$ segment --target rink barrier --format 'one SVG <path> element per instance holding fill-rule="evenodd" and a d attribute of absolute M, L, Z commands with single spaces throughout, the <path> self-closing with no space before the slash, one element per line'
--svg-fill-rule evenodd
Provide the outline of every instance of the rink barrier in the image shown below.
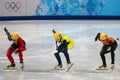
<path fill-rule="evenodd" d="M 3 16 L 5 17 L 0 17 L 0 21 L 4 21 L 15 20 L 120 20 L 120 16 Z"/>

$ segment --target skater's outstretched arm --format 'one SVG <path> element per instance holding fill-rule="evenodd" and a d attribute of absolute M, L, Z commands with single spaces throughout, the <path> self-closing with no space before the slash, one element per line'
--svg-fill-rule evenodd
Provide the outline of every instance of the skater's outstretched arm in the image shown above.
<path fill-rule="evenodd" d="M 55 34 L 56 32 L 53 28 L 52 32 Z"/>
<path fill-rule="evenodd" d="M 9 32 L 6 28 L 5 26 L 4 28 L 4 32 L 5 30 L 7 37 L 8 35 L 8 40 L 11 41 L 11 39 L 12 41 L 11 36 Z"/>
<path fill-rule="evenodd" d="M 58 48 L 57 41 L 55 41 L 56 47 L 57 48 Z M 56 32 L 53 28 L 52 32 L 55 34 Z"/>
<path fill-rule="evenodd" d="M 95 41 L 99 40 L 100 36 L 100 33 L 98 33 L 95 38 Z"/>

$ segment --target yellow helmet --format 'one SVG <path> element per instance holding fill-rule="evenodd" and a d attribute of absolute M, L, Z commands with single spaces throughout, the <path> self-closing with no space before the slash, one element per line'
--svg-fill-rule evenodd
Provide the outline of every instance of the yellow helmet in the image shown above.
<path fill-rule="evenodd" d="M 105 33 L 101 33 L 100 36 L 100 40 L 106 40 L 107 36 L 107 34 Z"/>
<path fill-rule="evenodd" d="M 19 36 L 17 32 L 13 32 L 11 35 L 11 39 L 13 40 L 17 40 Z"/>
<path fill-rule="evenodd" d="M 54 35 L 54 39 L 60 41 L 61 35 L 61 33 L 60 32 L 56 32 Z"/>

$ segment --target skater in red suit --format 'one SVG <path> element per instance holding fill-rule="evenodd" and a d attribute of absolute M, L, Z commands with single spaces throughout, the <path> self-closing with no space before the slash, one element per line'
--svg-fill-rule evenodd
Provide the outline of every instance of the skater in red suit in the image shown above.
<path fill-rule="evenodd" d="M 102 65 L 97 68 L 106 68 L 107 67 L 105 55 L 106 54 L 110 52 L 111 54 L 111 69 L 113 70 L 115 66 L 114 63 L 115 65 L 115 51 L 117 47 L 118 44 L 117 43 L 115 39 L 110 36 L 109 36 L 105 33 L 98 33 L 96 37 L 95 36 L 95 41 L 99 40 L 99 41 L 103 43 L 102 50 L 101 48 L 100 54 L 102 61 Z"/>
<path fill-rule="evenodd" d="M 18 54 L 20 60 L 21 68 L 25 67 L 24 66 L 23 59 L 23 51 L 27 50 L 26 49 L 26 45 L 24 40 L 19 36 L 17 32 L 13 32 L 11 35 L 5 27 L 4 30 L 6 33 L 8 37 L 9 42 L 10 41 L 14 41 L 13 42 L 8 49 L 6 55 L 11 64 L 6 66 L 8 67 L 7 68 L 13 67 L 17 66 L 15 64 L 14 58 L 12 56 L 13 53 Z"/>

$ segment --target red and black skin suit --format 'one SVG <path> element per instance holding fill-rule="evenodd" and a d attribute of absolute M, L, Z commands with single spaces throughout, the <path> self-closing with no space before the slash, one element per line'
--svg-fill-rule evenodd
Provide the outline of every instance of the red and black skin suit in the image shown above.
<path fill-rule="evenodd" d="M 13 57 L 12 56 L 13 53 L 17 53 L 19 57 L 20 63 L 23 63 L 23 51 L 27 50 L 26 49 L 26 44 L 24 40 L 19 36 L 17 40 L 18 41 L 14 41 L 11 39 L 11 35 L 10 34 L 6 28 L 4 28 L 4 30 L 6 33 L 8 37 L 9 42 L 10 41 L 13 41 L 13 42 L 8 49 L 6 55 L 11 64 L 15 66 L 15 62 Z"/>

